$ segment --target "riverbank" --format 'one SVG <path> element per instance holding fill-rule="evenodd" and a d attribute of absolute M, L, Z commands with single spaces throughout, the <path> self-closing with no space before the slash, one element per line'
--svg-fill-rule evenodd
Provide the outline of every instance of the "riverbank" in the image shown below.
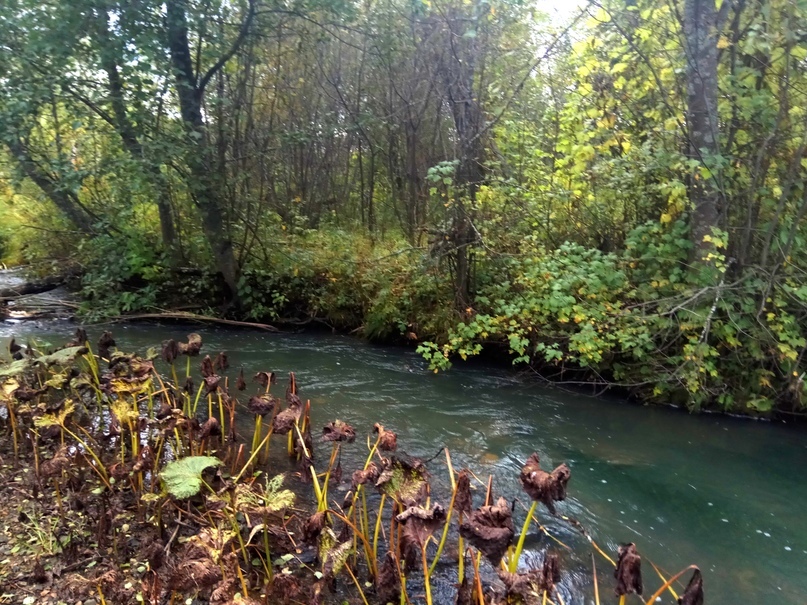
<path fill-rule="evenodd" d="M 798 605 L 806 588 L 800 582 L 806 539 L 792 502 L 807 497 L 788 469 L 807 462 L 802 432 L 781 426 L 713 416 L 695 417 L 665 408 L 631 406 L 614 398 L 584 397 L 522 381 L 512 373 L 486 364 L 458 365 L 451 373 L 432 375 L 413 351 L 395 347 L 367 345 L 354 338 L 321 334 L 266 334 L 250 331 L 209 328 L 202 331 L 206 349 L 229 351 L 233 377 L 242 366 L 247 378 L 269 367 L 282 376 L 295 369 L 303 396 L 311 401 L 315 426 L 339 417 L 358 429 L 358 441 L 342 450 L 343 483 L 332 492 L 339 503 L 349 487 L 349 469 L 363 464 L 367 447 L 358 443 L 378 419 L 397 432 L 401 450 L 427 461 L 444 445 L 449 448 L 455 468 L 469 467 L 480 477 L 494 474 L 496 490 L 507 498 L 525 498 L 517 477 L 524 460 L 537 449 L 548 468 L 566 461 L 573 473 L 567 500 L 557 505 L 562 513 L 579 519 L 606 552 L 613 553 L 620 542 L 636 541 L 645 560 L 646 583 L 654 581 L 648 560 L 670 573 L 687 562 L 698 562 L 704 571 L 710 604 L 718 605 L 765 600 L 774 593 L 780 603 Z M 589 547 L 576 528 L 539 511 L 539 518 L 551 534 L 573 549 L 563 553 L 561 590 L 567 603 L 574 603 L 573 594 L 592 594 Z M 183 338 L 183 329 L 142 325 L 116 326 L 115 336 L 122 348 L 144 352 L 168 337 Z M 445 506 L 450 488 L 443 457 L 429 463 L 434 498 Z M 527 535 L 525 560 L 540 562 L 543 549 L 558 545 L 535 530 Z M 455 594 L 452 580 L 436 575 L 433 590 L 451 603 Z M 66 325 L 55 331 L 38 333 L 40 338 L 55 344 L 69 340 L 73 329 Z M 597 560 L 602 596 L 612 581 L 607 561 Z M 317 468 L 327 463 L 331 447 L 315 440 Z M 286 471 L 282 440 L 270 472 Z M 251 434 L 251 415 L 237 414 L 241 434 Z M 527 510 L 516 503 L 516 530 Z M 306 502 L 314 501 L 311 485 L 304 488 Z M 90 330 L 94 341 L 102 332 Z"/>

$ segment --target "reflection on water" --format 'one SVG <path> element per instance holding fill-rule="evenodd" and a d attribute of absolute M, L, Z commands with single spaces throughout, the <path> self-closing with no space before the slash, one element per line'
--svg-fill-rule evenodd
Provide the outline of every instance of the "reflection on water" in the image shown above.
<path fill-rule="evenodd" d="M 411 455 L 430 458 L 444 445 L 450 449 L 455 467 L 469 466 L 481 479 L 494 473 L 496 493 L 523 498 L 517 479 L 520 466 L 530 453 L 537 450 L 546 468 L 565 461 L 572 469 L 568 501 L 560 504 L 561 513 L 578 518 L 602 547 L 613 552 L 619 542 L 635 541 L 645 557 L 670 574 L 693 562 L 703 568 L 709 604 L 766 603 L 803 604 L 807 593 L 807 524 L 802 519 L 802 506 L 807 500 L 807 483 L 801 475 L 807 467 L 807 440 L 803 432 L 789 427 L 714 416 L 693 417 L 676 410 L 636 406 L 606 398 L 594 398 L 538 386 L 501 369 L 462 364 L 446 374 L 432 375 L 414 352 L 368 345 L 347 337 L 319 335 L 276 335 L 230 330 L 202 330 L 205 352 L 229 351 L 233 378 L 243 365 L 247 377 L 259 370 L 274 370 L 281 377 L 278 392 L 284 390 L 286 372 L 296 371 L 303 399 L 311 399 L 315 426 L 338 417 L 354 425 L 361 436 L 377 421 L 399 433 L 399 447 Z M 546 518 L 548 530 L 575 550 L 564 554 L 568 602 L 590 603 L 591 597 L 571 596 L 581 586 L 591 596 L 588 550 L 583 539 L 565 524 Z M 144 349 L 169 337 L 182 338 L 188 331 L 176 327 L 114 326 L 114 332 L 120 347 Z M 60 343 L 67 340 L 73 329 L 69 324 L 25 326 L 0 325 L 0 337 L 33 333 Z M 346 453 L 345 467 L 363 455 L 361 437 Z M 437 579 L 436 594 L 451 595 L 450 579 Z M 599 558 L 604 594 L 610 593 L 607 565 Z M 544 549 L 547 539 L 536 534 L 527 541 L 532 549 Z M 651 566 L 644 566 L 647 587 L 659 586 Z M 437 458 L 433 466 L 438 484 L 445 477 Z M 524 518 L 521 507 L 517 505 L 517 522 Z"/>

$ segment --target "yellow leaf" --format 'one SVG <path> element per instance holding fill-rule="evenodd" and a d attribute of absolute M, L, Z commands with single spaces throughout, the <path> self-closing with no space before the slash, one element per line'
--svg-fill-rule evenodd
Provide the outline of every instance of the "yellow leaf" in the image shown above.
<path fill-rule="evenodd" d="M 665 224 L 671 222 L 672 218 L 672 216 L 671 215 L 667 213 L 663 213 L 661 216 L 660 220 L 662 224 Z"/>
<path fill-rule="evenodd" d="M 720 49 L 724 49 L 730 46 L 730 42 L 728 38 L 724 36 L 721 36 L 717 44 L 717 48 Z"/>

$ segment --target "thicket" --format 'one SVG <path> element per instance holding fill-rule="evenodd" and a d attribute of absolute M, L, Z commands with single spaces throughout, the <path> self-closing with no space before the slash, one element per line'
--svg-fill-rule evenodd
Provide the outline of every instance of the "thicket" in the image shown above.
<path fill-rule="evenodd" d="M 644 399 L 755 414 L 803 414 L 805 390 L 805 215 L 807 211 L 807 40 L 805 7 L 783 0 L 590 1 L 551 19 L 528 3 L 482 2 L 245 2 L 9 0 L 0 18 L 0 135 L 5 159 L 1 241 L 8 262 L 56 259 L 81 266 L 87 318 L 190 304 L 239 317 L 299 324 L 315 319 L 341 329 L 359 328 L 370 338 L 416 341 L 435 369 L 497 346 L 556 380 L 629 387 Z"/>

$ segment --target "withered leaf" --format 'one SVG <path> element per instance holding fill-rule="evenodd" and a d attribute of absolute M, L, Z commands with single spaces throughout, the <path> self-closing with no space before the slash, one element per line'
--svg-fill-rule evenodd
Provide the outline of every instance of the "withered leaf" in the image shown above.
<path fill-rule="evenodd" d="M 245 383 L 243 368 L 239 372 L 235 385 L 237 390 L 242 391 L 246 389 L 246 381 Z"/>
<path fill-rule="evenodd" d="M 381 603 L 398 603 L 400 599 L 400 591 L 401 587 L 400 572 L 394 556 L 391 552 L 387 552 L 383 562 L 378 571 L 378 575 L 375 581 L 375 585 L 376 593 Z"/>
<path fill-rule="evenodd" d="M 470 486 L 470 475 L 467 469 L 463 469 L 457 476 L 456 485 L 456 493 L 454 501 L 454 509 L 458 512 L 467 514 L 471 512 L 472 508 L 472 496 Z"/>
<path fill-rule="evenodd" d="M 264 394 L 251 397 L 248 403 L 248 408 L 250 412 L 256 415 L 263 416 L 272 413 L 278 402 L 276 398 L 269 394 Z"/>
<path fill-rule="evenodd" d="M 696 568 L 683 594 L 679 597 L 678 602 L 679 605 L 703 605 L 704 601 L 703 581 L 700 569 Z"/>
<path fill-rule="evenodd" d="M 213 374 L 204 378 L 205 396 L 215 392 L 218 388 L 221 381 L 221 376 Z"/>
<path fill-rule="evenodd" d="M 435 503 L 431 509 L 425 509 L 419 506 L 411 506 L 397 516 L 395 520 L 403 525 L 403 531 L 401 535 L 401 546 L 404 559 L 406 574 L 417 566 L 421 556 L 421 551 L 427 539 L 438 529 L 442 526 L 446 518 L 445 508 Z"/>
<path fill-rule="evenodd" d="M 179 355 L 179 348 L 177 344 L 172 338 L 162 343 L 161 354 L 162 358 L 165 362 L 169 364 L 173 364 L 176 359 Z"/>
<path fill-rule="evenodd" d="M 187 343 L 179 342 L 178 347 L 180 355 L 194 356 L 198 356 L 200 353 L 202 345 L 202 337 L 197 333 L 192 333 L 187 336 Z"/>
<path fill-rule="evenodd" d="M 541 469 L 538 454 L 533 452 L 520 472 L 520 479 L 524 490 L 533 500 L 541 502 L 545 505 L 551 514 L 556 515 L 554 502 L 564 500 L 566 496 L 566 488 L 572 471 L 563 463 L 550 473 Z"/>
<path fill-rule="evenodd" d="M 460 528 L 460 533 L 472 545 L 485 555 L 494 567 L 498 566 L 514 537 L 514 528 L 511 507 L 505 499 L 500 497 L 495 505 L 481 507 L 471 513 L 463 522 Z"/>
<path fill-rule="evenodd" d="M 203 359 L 200 365 L 200 371 L 203 378 L 206 378 L 215 374 L 213 363 L 209 355 L 206 355 Z"/>
<path fill-rule="evenodd" d="M 275 373 L 271 372 L 262 371 L 255 374 L 253 380 L 257 382 L 259 385 L 265 389 L 271 385 L 276 384 L 276 380 Z"/>
<path fill-rule="evenodd" d="M 352 476 L 352 489 L 355 489 L 359 485 L 363 485 L 367 483 L 375 483 L 380 475 L 380 471 L 377 465 L 372 461 L 365 470 L 355 470 Z"/>
<path fill-rule="evenodd" d="M 98 348 L 99 356 L 108 360 L 111 356 L 111 348 L 117 345 L 112 335 L 109 331 L 105 331 L 100 338 L 98 344 Z"/>
<path fill-rule="evenodd" d="M 642 596 L 643 590 L 643 586 L 641 572 L 641 558 L 638 553 L 634 543 L 629 543 L 618 547 L 618 559 L 616 568 L 614 574 L 617 582 L 615 590 L 616 596 L 621 596 L 626 594 L 635 593 Z"/>
<path fill-rule="evenodd" d="M 215 371 L 225 371 L 230 368 L 229 361 L 227 353 L 223 351 L 219 353 L 214 361 L 213 366 Z"/>
<path fill-rule="evenodd" d="M 418 460 L 408 461 L 393 457 L 384 460 L 382 471 L 379 475 L 375 485 L 379 492 L 385 494 L 405 506 L 414 506 L 420 503 L 425 497 L 427 489 L 427 472 L 424 465 Z"/>
<path fill-rule="evenodd" d="M 397 448 L 397 436 L 394 432 L 386 430 L 379 422 L 374 425 L 374 430 L 378 435 L 379 442 L 378 449 L 382 451 L 395 451 Z"/>
<path fill-rule="evenodd" d="M 340 420 L 336 420 L 329 423 L 323 428 L 323 440 L 330 442 L 343 442 L 351 443 L 355 440 L 356 434 L 354 428 L 350 425 Z"/>

